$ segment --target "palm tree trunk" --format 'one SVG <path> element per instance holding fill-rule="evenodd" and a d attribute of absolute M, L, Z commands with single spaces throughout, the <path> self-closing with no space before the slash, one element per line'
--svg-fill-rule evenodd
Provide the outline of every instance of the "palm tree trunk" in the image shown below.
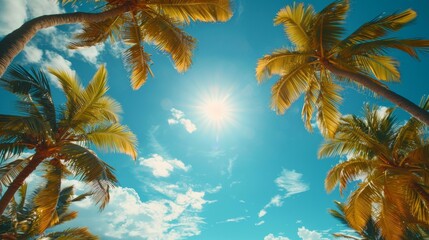
<path fill-rule="evenodd" d="M 65 24 L 70 24 L 86 22 L 97 22 L 105 20 L 112 17 L 117 16 L 130 10 L 130 5 L 124 5 L 119 7 L 108 10 L 104 12 L 96 13 L 84 13 L 80 12 L 59 14 L 41 16 L 33 19 L 25 23 L 20 27 L 4 37 L 0 42 L 0 77 L 3 75 L 7 68 L 15 57 L 17 55 L 22 51 L 25 46 L 35 35 L 39 30 L 50 27 Z"/>
<path fill-rule="evenodd" d="M 387 99 L 410 114 L 417 119 L 423 123 L 429 126 L 429 113 L 415 104 L 409 100 L 394 92 L 385 87 L 374 82 L 366 76 L 362 74 L 348 71 L 338 67 L 328 61 L 324 61 L 323 64 L 328 70 L 337 75 L 343 77 L 350 79 L 373 91 L 375 93 Z"/>
<path fill-rule="evenodd" d="M 37 167 L 45 158 L 45 156 L 36 152 L 33 156 L 32 159 L 28 164 L 17 176 L 8 187 L 6 191 L 0 200 L 0 216 L 2 215 L 8 204 L 11 200 L 16 192 L 23 184 L 25 180 Z"/>

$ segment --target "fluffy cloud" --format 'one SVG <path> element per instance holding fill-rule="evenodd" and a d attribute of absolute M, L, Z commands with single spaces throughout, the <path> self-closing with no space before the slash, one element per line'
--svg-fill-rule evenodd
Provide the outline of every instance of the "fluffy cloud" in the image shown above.
<path fill-rule="evenodd" d="M 43 51 L 35 46 L 33 45 L 27 45 L 23 50 L 25 59 L 30 63 L 37 63 L 41 61 L 43 55 Z"/>
<path fill-rule="evenodd" d="M 264 237 L 264 240 L 290 240 L 289 238 L 281 236 L 277 236 L 277 237 L 275 236 L 271 233 Z"/>
<path fill-rule="evenodd" d="M 168 119 L 168 124 L 171 125 L 180 124 L 184 126 L 187 132 L 191 133 L 197 130 L 196 125 L 189 119 L 185 118 L 185 116 L 184 112 L 174 108 L 171 109 L 172 118 Z"/>
<path fill-rule="evenodd" d="M 201 234 L 200 225 L 205 222 L 198 214 L 207 202 L 204 198 L 205 193 L 196 191 L 190 188 L 183 193 L 183 189 L 176 189 L 175 198 L 167 197 L 156 200 L 142 201 L 136 191 L 132 188 L 120 187 L 116 187 L 111 190 L 111 197 L 110 202 L 106 208 L 101 213 L 93 204 L 87 204 L 86 200 L 82 201 L 78 204 L 73 205 L 79 212 L 79 217 L 67 227 L 80 226 L 88 226 L 93 233 L 97 234 L 102 238 L 131 239 L 146 239 L 150 240 L 165 239 L 181 239 Z M 78 191 L 84 191 L 81 185 L 75 185 Z"/>
<path fill-rule="evenodd" d="M 11 32 L 21 26 L 28 18 L 32 18 L 43 15 L 51 14 L 55 14 L 63 12 L 63 11 L 59 6 L 58 2 L 54 0 L 37 0 L 39 1 L 31 0 L 0 0 L 0 6 L 2 6 L 0 9 L 0 26 L 2 26 L 0 29 L 0 36 L 5 35 Z"/>
<path fill-rule="evenodd" d="M 168 160 L 157 154 L 153 154 L 150 158 L 144 159 L 146 158 L 140 158 L 139 160 L 139 164 L 143 166 L 149 167 L 152 171 L 152 174 L 156 177 L 169 177 L 171 173 L 175 169 L 180 169 L 184 171 L 188 171 L 190 167 L 191 166 L 186 166 L 183 162 L 177 159 Z"/>
<path fill-rule="evenodd" d="M 302 174 L 297 172 L 293 170 L 292 171 L 285 169 L 283 169 L 279 177 L 274 181 L 279 189 L 279 191 L 284 192 L 284 194 L 278 194 L 271 198 L 270 202 L 265 205 L 263 209 L 258 212 L 258 217 L 264 217 L 267 213 L 267 209 L 271 207 L 279 207 L 283 205 L 283 200 L 293 195 L 301 193 L 309 190 L 309 185 L 302 181 Z"/>
<path fill-rule="evenodd" d="M 312 231 L 305 228 L 305 227 L 301 227 L 299 228 L 297 233 L 299 237 L 303 240 L 330 240 L 322 237 L 322 234 L 316 231 Z"/>

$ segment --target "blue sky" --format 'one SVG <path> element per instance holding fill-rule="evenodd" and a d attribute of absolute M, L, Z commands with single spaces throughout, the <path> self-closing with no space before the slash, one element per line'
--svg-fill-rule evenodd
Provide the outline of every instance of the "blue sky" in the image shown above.
<path fill-rule="evenodd" d="M 120 186 L 113 190 L 110 205 L 101 213 L 89 202 L 81 202 L 73 207 L 81 212 L 79 218 L 66 226 L 87 226 L 103 239 L 255 239 L 273 240 L 300 239 L 308 240 L 331 239 L 331 234 L 346 229 L 326 212 L 334 207 L 333 200 L 343 200 L 337 190 L 327 195 L 324 189 L 324 179 L 328 170 L 341 159 L 317 159 L 317 150 L 323 140 L 317 130 L 311 134 L 305 130 L 300 116 L 302 99 L 298 100 L 284 115 L 280 116 L 270 109 L 270 89 L 275 77 L 258 86 L 254 74 L 257 60 L 276 49 L 289 46 L 281 26 L 273 26 L 273 19 L 278 11 L 293 1 L 234 0 L 233 4 L 234 16 L 229 22 L 212 24 L 194 23 L 185 29 L 199 41 L 194 53 L 193 66 L 185 73 L 177 74 L 169 56 L 148 47 L 153 55 L 152 71 L 156 74 L 139 91 L 133 91 L 129 85 L 128 75 L 119 53 L 122 46 L 108 43 L 87 49 L 72 51 L 65 48 L 71 33 L 80 30 L 78 25 L 65 26 L 46 30 L 38 34 L 15 60 L 15 64 L 43 67 L 49 66 L 74 69 L 84 83 L 88 81 L 100 64 L 106 64 L 109 75 L 109 94 L 121 103 L 123 108 L 122 123 L 128 125 L 139 138 L 139 157 L 135 162 L 125 155 L 100 153 L 103 159 L 115 167 Z M 429 38 L 429 3 L 423 0 L 373 1 L 352 1 L 346 28 L 351 31 L 364 22 L 384 13 L 390 13 L 411 8 L 417 11 L 418 19 L 397 36 Z M 45 14 L 65 12 L 52 0 L 0 0 L 0 35 L 6 34 L 21 24 L 26 19 Z M 416 103 L 429 91 L 428 56 L 422 56 L 420 63 L 401 53 L 392 52 L 401 62 L 402 83 L 388 85 L 394 90 Z M 363 102 L 377 103 L 383 106 L 392 106 L 389 102 L 375 98 L 371 93 L 344 85 L 342 114 L 359 114 Z M 228 115 L 218 127 L 205 110 L 214 101 L 223 101 Z M 0 113 L 13 113 L 13 97 L 1 90 Z M 319 10 L 331 1 L 303 1 Z M 82 192 L 86 187 L 75 180 L 68 180 L 64 185 L 73 184 Z M 57 104 L 64 101 L 60 91 L 55 87 L 54 96 Z M 35 174 L 29 180 L 34 186 L 41 180 Z M 399 119 L 409 118 L 406 113 L 396 110 Z"/>

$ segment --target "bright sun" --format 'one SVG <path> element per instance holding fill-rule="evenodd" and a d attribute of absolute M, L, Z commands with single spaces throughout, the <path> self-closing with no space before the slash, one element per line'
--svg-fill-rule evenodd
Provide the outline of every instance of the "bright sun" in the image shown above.
<path fill-rule="evenodd" d="M 202 119 L 205 124 L 209 126 L 209 128 L 214 129 L 218 134 L 221 129 L 234 122 L 234 109 L 228 91 L 225 92 L 216 87 L 213 87 L 201 97 L 200 102 L 198 109 L 201 114 Z"/>

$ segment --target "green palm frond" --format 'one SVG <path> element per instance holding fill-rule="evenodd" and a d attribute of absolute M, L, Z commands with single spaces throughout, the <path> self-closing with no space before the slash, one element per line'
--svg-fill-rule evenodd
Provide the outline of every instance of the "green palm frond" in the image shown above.
<path fill-rule="evenodd" d="M 271 55 L 266 55 L 262 58 L 258 60 L 256 71 L 256 76 L 259 83 L 263 80 L 270 77 L 275 74 L 278 75 L 285 75 L 292 71 L 284 68 L 286 66 L 295 65 L 299 64 L 303 64 L 313 57 L 315 56 L 311 53 L 304 53 L 297 51 L 291 51 L 287 49 L 280 49 L 275 51 Z"/>
<path fill-rule="evenodd" d="M 107 126 L 100 126 L 87 132 L 85 135 L 85 139 L 92 143 L 99 148 L 110 151 L 115 152 L 119 152 L 124 153 L 130 155 L 134 159 L 136 159 L 137 152 L 136 147 L 137 140 L 134 134 L 125 126 L 118 124 L 114 124 Z"/>
<path fill-rule="evenodd" d="M 17 159 L 0 167 L 0 194 L 1 194 L 3 186 L 9 186 L 9 185 L 17 176 L 28 163 L 30 160 L 30 156 L 29 158 L 21 159 Z"/>
<path fill-rule="evenodd" d="M 278 82 L 272 87 L 272 108 L 276 109 L 277 113 L 283 114 L 290 106 L 300 95 L 303 92 L 308 88 L 308 83 L 306 80 L 311 72 L 313 66 L 309 64 L 302 64 L 293 69 L 286 75 L 282 76 Z"/>
<path fill-rule="evenodd" d="M 274 20 L 275 25 L 283 24 L 285 28 L 285 32 L 290 41 L 295 45 L 296 45 L 298 50 L 307 49 L 307 46 L 312 42 L 312 37 L 311 28 L 315 18 L 315 11 L 311 5 L 305 7 L 303 3 L 298 4 L 294 3 L 292 7 L 288 6 L 280 10 Z"/>
<path fill-rule="evenodd" d="M 171 55 L 177 71 L 182 72 L 186 71 L 192 63 L 192 53 L 195 46 L 196 40 L 186 33 L 181 28 L 177 27 L 180 23 L 169 17 L 164 15 L 158 14 L 154 11 L 143 11 L 139 16 L 141 21 L 143 22 L 141 29 L 144 40 L 155 45 L 158 49 Z"/>
<path fill-rule="evenodd" d="M 68 158 L 67 165 L 76 176 L 80 177 L 81 180 L 89 184 L 91 188 L 91 196 L 97 205 L 98 203 L 101 210 L 108 204 L 110 198 L 109 193 L 109 189 L 117 184 L 117 180 L 113 173 L 113 168 L 96 156 L 95 153 L 79 145 L 69 143 L 63 145 L 61 153 Z"/>
<path fill-rule="evenodd" d="M 188 24 L 192 21 L 211 22 L 221 21 L 222 22 L 229 20 L 232 16 L 231 6 L 229 0 L 152 0 L 148 3 L 142 3 L 142 5 L 146 5 L 146 4 L 156 10 L 158 10 L 169 17 L 174 19 Z"/>
<path fill-rule="evenodd" d="M 64 240 L 96 240 L 100 239 L 96 236 L 90 233 L 86 227 L 84 228 L 70 228 L 62 231 L 45 234 L 44 238 L 42 239 L 49 238 L 47 239 Z"/>

